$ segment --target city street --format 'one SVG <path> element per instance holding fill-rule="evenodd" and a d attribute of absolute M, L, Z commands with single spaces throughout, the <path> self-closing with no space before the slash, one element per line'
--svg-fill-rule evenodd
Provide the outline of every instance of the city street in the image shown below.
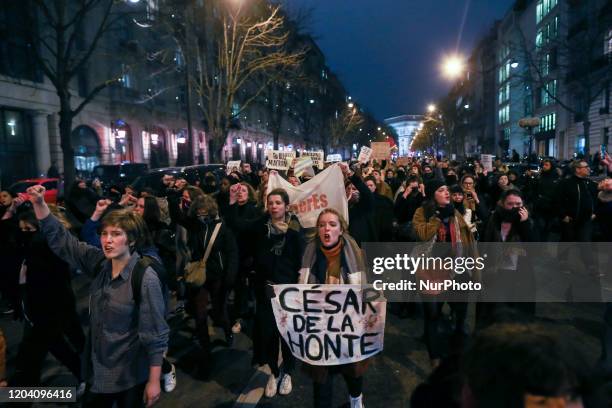
<path fill-rule="evenodd" d="M 301 371 L 299 364 L 293 377 L 293 391 L 288 397 L 278 396 L 270 400 L 262 396 L 267 379 L 265 368 L 256 370 L 250 366 L 251 356 L 251 342 L 244 334 L 237 335 L 234 346 L 230 349 L 224 346 L 218 330 L 211 327 L 213 346 L 214 365 L 209 381 L 195 380 L 192 375 L 194 367 L 192 357 L 197 348 L 192 338 L 193 322 L 175 318 L 171 322 L 172 331 L 168 358 L 177 365 L 178 386 L 171 394 L 163 394 L 158 407 L 199 407 L 204 408 L 247 407 L 286 408 L 309 405 L 312 395 L 312 381 Z M 389 312 L 385 333 L 384 351 L 374 358 L 365 377 L 364 394 L 367 407 L 406 407 L 413 389 L 430 373 L 429 361 L 424 343 L 420 339 L 423 331 L 421 318 L 401 319 Z M 537 310 L 538 319 L 555 324 L 568 338 L 575 338 L 591 361 L 595 363 L 600 351 L 598 333 L 601 329 L 601 305 L 539 304 Z M 66 386 L 74 384 L 74 379 L 64 367 L 48 357 L 43 375 L 43 385 L 48 386 Z M 8 365 L 10 370 L 21 336 L 21 324 L 5 316 L 1 322 L 8 340 Z M 87 315 L 86 277 L 81 275 L 73 279 L 73 286 L 79 298 L 78 306 L 81 316 Z M 341 407 L 347 403 L 347 392 L 341 377 L 336 377 L 335 384 L 334 407 Z M 470 310 L 470 320 L 473 325 L 474 308 L 472 303 Z M 296 401 L 307 401 L 301 405 Z"/>

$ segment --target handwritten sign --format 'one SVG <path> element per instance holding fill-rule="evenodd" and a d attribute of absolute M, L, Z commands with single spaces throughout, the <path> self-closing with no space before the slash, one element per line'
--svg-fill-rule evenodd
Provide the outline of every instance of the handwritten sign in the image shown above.
<path fill-rule="evenodd" d="M 302 156 L 296 160 L 294 167 L 294 174 L 296 177 L 300 177 L 304 174 L 309 175 L 307 176 L 314 177 L 313 163 L 312 158 L 308 156 Z"/>
<path fill-rule="evenodd" d="M 332 162 L 332 163 L 336 162 L 340 162 L 342 161 L 342 157 L 341 154 L 331 154 L 327 156 L 327 162 Z"/>
<path fill-rule="evenodd" d="M 324 168 L 324 152 L 322 151 L 302 151 L 301 156 L 302 157 L 309 157 L 312 159 L 313 165 L 317 167 L 321 170 L 325 169 Z"/>
<path fill-rule="evenodd" d="M 226 171 L 228 175 L 233 171 L 238 171 L 240 170 L 241 160 L 236 160 L 238 161 L 228 161 L 226 168 Z"/>
<path fill-rule="evenodd" d="M 492 172 L 493 170 L 493 155 L 485 154 L 481 154 L 481 162 L 483 169 L 487 171 L 488 172 Z"/>
<path fill-rule="evenodd" d="M 296 153 L 292 151 L 285 151 L 271 150 L 267 152 L 266 168 L 270 169 L 279 170 L 287 170 L 290 166 L 296 156 Z"/>
<path fill-rule="evenodd" d="M 295 357 L 309 364 L 325 366 L 344 364 L 361 361 L 383 351 L 386 310 L 386 303 L 378 291 L 371 289 L 365 289 L 360 285 L 274 285 L 275 296 L 272 300 L 272 306 L 279 331 Z"/>
<path fill-rule="evenodd" d="M 370 158 L 372 154 L 372 149 L 366 146 L 362 146 L 358 158 L 358 162 L 361 163 L 365 164 L 365 163 L 369 162 Z"/>
<path fill-rule="evenodd" d="M 385 160 L 389 159 L 390 155 L 390 147 L 388 142 L 371 142 L 372 153 L 371 158 L 378 160 Z"/>

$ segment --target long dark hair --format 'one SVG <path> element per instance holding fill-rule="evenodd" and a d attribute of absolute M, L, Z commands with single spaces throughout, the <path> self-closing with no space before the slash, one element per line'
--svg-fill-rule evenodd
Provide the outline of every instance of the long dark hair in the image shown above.
<path fill-rule="evenodd" d="M 154 225 L 159 222 L 161 215 L 161 211 L 158 203 L 155 197 L 148 196 L 144 198 L 144 209 L 143 218 L 148 226 Z"/>

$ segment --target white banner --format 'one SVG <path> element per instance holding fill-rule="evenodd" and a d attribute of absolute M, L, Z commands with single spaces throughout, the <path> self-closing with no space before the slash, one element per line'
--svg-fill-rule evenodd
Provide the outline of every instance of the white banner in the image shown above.
<path fill-rule="evenodd" d="M 272 306 L 279 332 L 295 357 L 311 365 L 328 366 L 358 362 L 377 354 L 383 350 L 386 312 L 386 303 L 378 291 L 371 289 L 365 289 L 360 285 L 290 285 L 274 285 L 275 296 L 272 300 Z"/>
<path fill-rule="evenodd" d="M 276 188 L 282 188 L 287 191 L 290 199 L 290 210 L 295 213 L 298 217 L 302 226 L 306 228 L 315 227 L 318 215 L 324 208 L 334 208 L 348 221 L 348 205 L 344 187 L 344 180 L 342 172 L 338 165 L 333 165 L 306 182 L 296 187 L 292 185 L 278 174 L 270 174 L 267 189 L 267 193 Z"/>
<path fill-rule="evenodd" d="M 267 157 L 266 166 L 268 169 L 283 170 L 287 170 L 290 166 L 297 154 L 293 151 L 285 151 L 271 150 L 267 152 Z"/>
<path fill-rule="evenodd" d="M 488 172 L 492 172 L 493 170 L 493 155 L 485 154 L 481 154 L 481 164 L 484 170 Z"/>
<path fill-rule="evenodd" d="M 319 168 L 319 170 L 323 170 L 324 168 L 324 152 L 322 151 L 302 151 L 301 156 L 302 157 L 309 157 L 313 160 L 313 165 Z"/>
<path fill-rule="evenodd" d="M 372 153 L 372 149 L 366 146 L 362 146 L 360 152 L 358 159 L 358 162 L 361 163 L 365 164 L 365 163 L 369 162 Z"/>
<path fill-rule="evenodd" d="M 377 160 L 388 160 L 390 157 L 390 152 L 391 148 L 388 142 L 372 142 L 371 145 L 372 153 L 371 158 Z"/>
<path fill-rule="evenodd" d="M 226 168 L 226 172 L 228 175 L 233 171 L 240 171 L 241 160 L 236 160 L 238 161 L 228 161 Z"/>

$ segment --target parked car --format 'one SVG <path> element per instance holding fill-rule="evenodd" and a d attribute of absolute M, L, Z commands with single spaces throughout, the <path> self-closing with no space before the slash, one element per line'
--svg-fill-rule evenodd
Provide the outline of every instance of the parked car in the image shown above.
<path fill-rule="evenodd" d="M 99 165 L 94 167 L 92 177 L 98 178 L 107 186 L 114 184 L 119 184 L 126 185 L 131 183 L 139 176 L 147 174 L 148 170 L 148 165 L 144 163 L 121 163 L 123 164 L 107 165 Z"/>
<path fill-rule="evenodd" d="M 141 190 L 144 188 L 150 188 L 160 194 L 162 189 L 162 179 L 165 174 L 172 174 L 177 178 L 181 177 L 186 179 L 190 184 L 195 185 L 198 180 L 202 184 L 206 173 L 211 172 L 216 176 L 218 180 L 225 174 L 225 164 L 202 164 L 200 165 L 196 165 L 181 167 L 170 167 L 154 169 L 150 170 L 148 173 L 137 178 L 132 184 L 136 190 Z"/>
<path fill-rule="evenodd" d="M 9 191 L 14 194 L 22 193 L 26 193 L 27 188 L 39 184 L 43 186 L 46 190 L 44 196 L 45 202 L 53 204 L 57 203 L 58 188 L 59 178 L 32 178 L 18 181 L 9 187 Z"/>

